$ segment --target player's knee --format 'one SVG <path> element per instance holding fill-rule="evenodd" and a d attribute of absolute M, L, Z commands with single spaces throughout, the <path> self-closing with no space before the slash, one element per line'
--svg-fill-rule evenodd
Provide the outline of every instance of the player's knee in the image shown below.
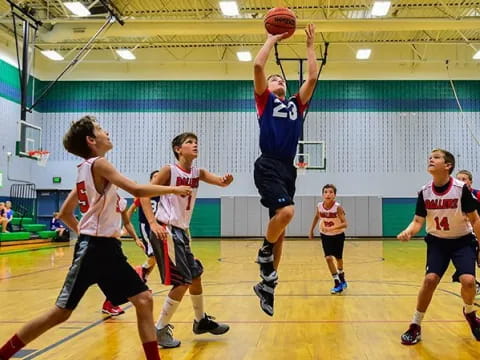
<path fill-rule="evenodd" d="M 50 320 L 55 324 L 59 324 L 64 322 L 68 320 L 72 312 L 71 310 L 64 309 L 56 307 L 49 315 Z"/>
<path fill-rule="evenodd" d="M 135 300 L 131 302 L 133 303 L 135 307 L 143 308 L 148 307 L 153 307 L 153 297 L 150 291 L 145 291 L 135 296 Z"/>
<path fill-rule="evenodd" d="M 287 206 L 278 210 L 277 215 L 283 222 L 288 223 L 293 219 L 294 213 L 294 207 L 292 206 Z"/>
<path fill-rule="evenodd" d="M 461 284 L 463 288 L 472 289 L 474 289 L 476 285 L 475 278 L 473 275 L 469 274 L 464 274 L 459 277 Z"/>
<path fill-rule="evenodd" d="M 430 273 L 426 275 L 424 281 L 424 286 L 428 288 L 435 288 L 438 284 L 440 280 L 440 278 L 437 274 L 431 273 Z"/>
<path fill-rule="evenodd" d="M 329 262 L 333 262 L 334 260 L 334 256 L 330 255 L 326 256 L 325 257 L 326 261 Z"/>

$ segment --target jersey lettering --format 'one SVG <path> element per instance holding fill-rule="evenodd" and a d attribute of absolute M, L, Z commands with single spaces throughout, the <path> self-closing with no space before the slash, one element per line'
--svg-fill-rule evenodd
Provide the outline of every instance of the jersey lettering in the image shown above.
<path fill-rule="evenodd" d="M 275 102 L 279 101 L 279 104 L 273 108 L 273 115 L 274 117 L 283 118 L 287 118 L 290 114 L 289 119 L 293 121 L 297 119 L 298 115 L 298 112 L 297 107 L 294 102 L 290 101 L 289 100 L 288 105 L 286 105 L 282 102 L 279 100 L 277 98 Z"/>
<path fill-rule="evenodd" d="M 83 214 L 87 212 L 89 208 L 89 204 L 87 195 L 86 190 L 86 186 L 85 181 L 81 181 L 81 182 L 76 184 L 78 201 L 80 210 Z"/>

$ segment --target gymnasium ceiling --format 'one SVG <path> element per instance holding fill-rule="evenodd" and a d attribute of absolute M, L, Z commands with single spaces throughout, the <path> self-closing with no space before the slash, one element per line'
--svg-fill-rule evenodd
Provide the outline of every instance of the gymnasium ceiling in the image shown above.
<path fill-rule="evenodd" d="M 478 78 L 480 60 L 471 59 L 480 47 L 480 0 L 393 0 L 388 15 L 376 18 L 370 14 L 374 0 L 273 1 L 237 0 L 241 16 L 227 17 L 222 14 L 217 1 L 209 0 L 109 0 L 125 26 L 115 23 L 108 27 L 92 45 L 92 49 L 82 62 L 101 69 L 114 68 L 120 63 L 125 68 L 126 61 L 119 58 L 114 49 L 132 49 L 138 59 L 129 62 L 128 70 L 161 68 L 165 72 L 182 70 L 187 73 L 193 71 L 230 72 L 233 77 L 249 77 L 251 65 L 239 64 L 235 53 L 240 50 L 250 50 L 254 56 L 265 39 L 262 17 L 269 9 L 276 6 L 287 6 L 294 10 L 298 18 L 297 31 L 293 37 L 282 42 L 279 48 L 281 57 L 305 57 L 305 38 L 302 29 L 309 22 L 316 24 L 318 41 L 317 52 L 321 57 L 324 42 L 330 42 L 328 65 L 337 71 L 351 74 L 354 69 L 368 73 L 386 71 L 410 73 L 430 71 L 440 73 L 445 72 L 446 59 L 452 72 L 472 74 L 472 78 Z M 43 22 L 35 40 L 35 48 L 39 50 L 54 49 L 66 57 L 62 66 L 66 65 L 105 22 L 107 12 L 100 1 L 89 0 L 83 1 L 93 15 L 83 18 L 76 17 L 69 13 L 60 0 L 25 0 L 14 3 L 28 10 L 35 18 Z M 12 47 L 13 26 L 8 1 L 0 0 L 0 37 Z M 369 60 L 359 61 L 354 57 L 359 48 L 372 48 L 372 55 Z M 61 65 L 48 65 L 51 60 L 41 59 L 39 65 L 44 71 Z M 290 63 L 289 68 L 294 72 L 294 65 Z M 21 25 L 16 28 L 21 36 Z M 243 75 L 243 68 L 250 70 Z"/>

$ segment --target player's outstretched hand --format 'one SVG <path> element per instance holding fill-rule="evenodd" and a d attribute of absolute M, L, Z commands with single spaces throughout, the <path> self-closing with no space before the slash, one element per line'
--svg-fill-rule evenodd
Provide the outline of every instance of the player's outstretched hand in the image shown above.
<path fill-rule="evenodd" d="M 405 230 L 403 231 L 397 235 L 397 239 L 401 240 L 402 241 L 409 241 L 411 238 L 411 233 L 409 231 Z"/>
<path fill-rule="evenodd" d="M 192 192 L 192 188 L 189 186 L 182 186 L 184 185 L 175 187 L 173 193 L 177 195 L 183 196 L 187 196 L 191 195 Z"/>
<path fill-rule="evenodd" d="M 223 186 L 227 186 L 233 182 L 233 175 L 229 173 L 228 173 L 221 177 L 221 185 Z"/>
<path fill-rule="evenodd" d="M 307 36 L 306 44 L 307 42 L 307 47 L 312 46 L 314 45 L 315 35 L 315 25 L 313 24 L 308 24 L 305 29 L 305 32 Z"/>
<path fill-rule="evenodd" d="M 276 43 L 284 38 L 288 37 L 288 32 L 285 32 L 285 33 L 274 35 L 267 33 L 267 41 L 274 41 L 272 42 Z"/>

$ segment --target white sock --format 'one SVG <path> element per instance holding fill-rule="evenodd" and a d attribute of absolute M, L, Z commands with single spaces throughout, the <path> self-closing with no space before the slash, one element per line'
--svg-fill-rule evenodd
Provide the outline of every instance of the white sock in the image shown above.
<path fill-rule="evenodd" d="M 423 313 L 416 310 L 413 317 L 412 323 L 416 324 L 420 326 L 425 314 L 423 311 Z"/>
<path fill-rule="evenodd" d="M 340 281 L 339 274 L 337 273 L 333 274 L 332 275 L 333 279 L 339 281 Z"/>
<path fill-rule="evenodd" d="M 167 296 L 164 303 L 161 313 L 156 325 L 157 329 L 161 329 L 167 325 L 170 321 L 173 315 L 178 307 L 180 303 L 179 301 L 176 301 L 172 299 Z"/>
<path fill-rule="evenodd" d="M 337 269 L 337 271 L 339 275 L 342 274 L 343 274 L 343 269 Z"/>
<path fill-rule="evenodd" d="M 465 314 L 471 313 L 471 312 L 475 311 L 475 306 L 473 304 L 467 305 L 469 304 L 464 304 L 464 308 Z"/>
<path fill-rule="evenodd" d="M 199 321 L 203 318 L 205 314 L 204 311 L 204 307 L 203 294 L 198 295 L 194 295 L 190 294 L 190 296 L 195 315 L 195 320 Z"/>

